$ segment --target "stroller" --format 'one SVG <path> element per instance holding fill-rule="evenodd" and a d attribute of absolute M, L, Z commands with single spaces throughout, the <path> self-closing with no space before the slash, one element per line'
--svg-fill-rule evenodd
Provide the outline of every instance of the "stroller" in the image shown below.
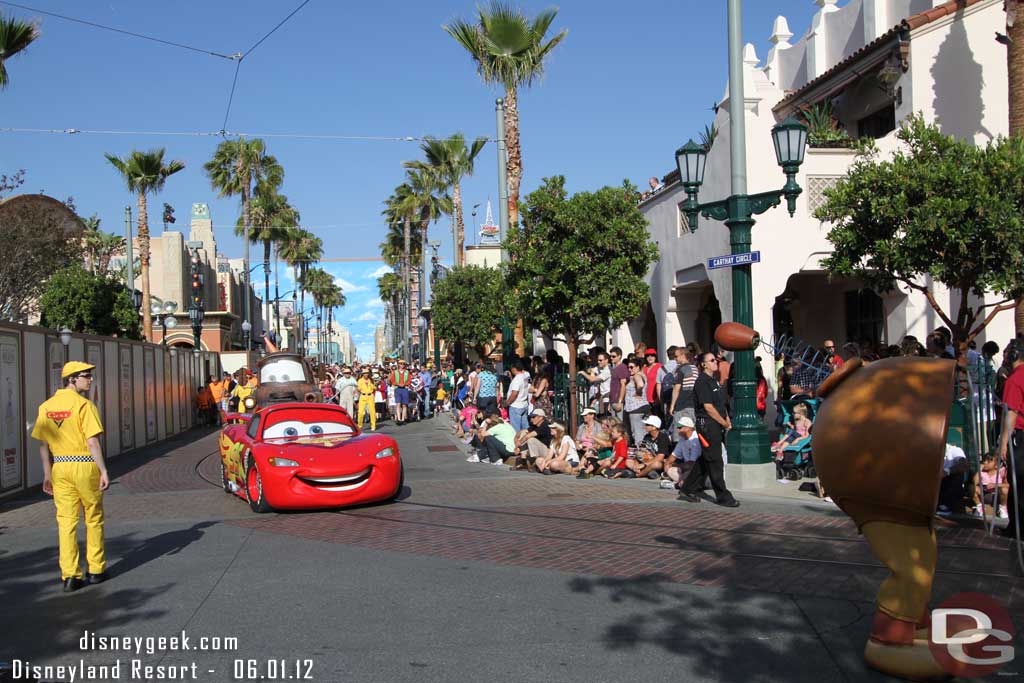
<path fill-rule="evenodd" d="M 816 470 L 813 463 L 812 444 L 812 433 L 785 446 L 782 451 L 783 459 L 776 463 L 783 477 L 791 481 L 797 481 L 805 477 L 812 478 L 816 477 Z M 819 402 L 817 399 L 799 399 L 790 401 L 780 401 L 779 406 L 783 424 L 791 422 L 793 418 L 793 406 L 803 404 L 807 407 L 809 419 L 813 422 Z"/>

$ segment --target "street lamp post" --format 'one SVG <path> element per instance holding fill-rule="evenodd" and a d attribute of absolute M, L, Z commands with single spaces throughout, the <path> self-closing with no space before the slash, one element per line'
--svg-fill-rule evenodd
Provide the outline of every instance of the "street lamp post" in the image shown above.
<path fill-rule="evenodd" d="M 203 276 L 201 268 L 201 261 L 198 250 L 203 242 L 189 242 L 188 246 L 193 248 L 191 259 L 191 290 L 189 310 L 189 316 L 193 333 L 194 349 L 201 350 L 201 339 L 202 325 L 204 318 Z"/>
<path fill-rule="evenodd" d="M 162 333 L 161 345 L 166 346 L 166 340 L 167 330 L 176 328 L 177 322 L 173 314 L 176 312 L 178 304 L 173 301 L 166 301 L 162 304 L 155 302 L 151 302 L 150 311 L 153 318 L 161 327 Z"/>
<path fill-rule="evenodd" d="M 675 152 L 682 185 L 688 197 L 679 206 L 686 216 L 691 232 L 698 229 L 698 214 L 713 220 L 724 221 L 730 232 L 731 254 L 740 254 L 750 252 L 753 217 L 779 205 L 785 197 L 790 215 L 794 215 L 796 200 L 802 191 L 795 177 L 805 156 L 807 127 L 791 117 L 771 129 L 777 160 L 786 176 L 786 182 L 782 189 L 748 195 L 746 189 L 746 171 L 744 103 L 740 0 L 728 0 L 729 49 L 729 91 L 731 163 L 731 193 L 728 199 L 702 204 L 696 199 L 703 179 L 707 151 L 691 140 Z M 756 385 L 753 350 L 735 352 L 734 402 L 733 429 L 728 433 L 727 442 L 730 463 L 761 464 L 770 462 L 768 433 L 756 410 Z M 733 320 L 753 327 L 751 264 L 732 267 Z"/>
<path fill-rule="evenodd" d="M 71 341 L 73 332 L 69 328 L 63 327 L 59 333 L 60 340 L 63 346 L 64 352 L 64 362 L 67 363 L 69 356 L 69 345 Z"/>
<path fill-rule="evenodd" d="M 248 320 L 244 320 L 241 326 L 243 332 L 244 344 L 246 351 L 250 350 L 249 349 L 250 336 L 252 329 L 252 325 Z"/>

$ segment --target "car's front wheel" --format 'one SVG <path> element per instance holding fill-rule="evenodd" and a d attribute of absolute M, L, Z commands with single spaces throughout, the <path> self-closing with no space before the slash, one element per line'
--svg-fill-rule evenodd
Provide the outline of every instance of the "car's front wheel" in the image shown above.
<path fill-rule="evenodd" d="M 389 500 L 393 501 L 398 500 L 399 496 L 401 495 L 404 484 L 404 463 L 400 465 L 400 475 L 398 485 L 394 493 Z"/>
<path fill-rule="evenodd" d="M 222 477 L 222 486 L 225 493 L 232 493 L 232 491 L 223 458 L 221 458 L 220 462 L 220 466 Z"/>
<path fill-rule="evenodd" d="M 264 513 L 272 510 L 265 498 L 262 483 L 262 479 L 255 463 L 255 458 L 250 456 L 246 473 L 246 497 L 252 510 L 257 513 Z"/>

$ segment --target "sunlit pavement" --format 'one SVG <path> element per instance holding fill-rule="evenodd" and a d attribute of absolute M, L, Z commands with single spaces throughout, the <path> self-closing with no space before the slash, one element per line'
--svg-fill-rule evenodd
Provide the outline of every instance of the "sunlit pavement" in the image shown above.
<path fill-rule="evenodd" d="M 310 672 L 313 680 L 592 680 L 797 681 L 886 680 L 864 669 L 860 659 L 878 583 L 885 575 L 843 513 L 796 488 L 737 494 L 743 505 L 737 510 L 681 503 L 654 482 L 589 480 L 508 472 L 506 468 L 467 463 L 443 416 L 417 424 L 381 427 L 398 438 L 406 468 L 406 488 L 399 503 L 332 512 L 254 515 L 243 501 L 220 491 L 215 434 L 197 431 L 158 449 L 127 456 L 111 464 L 115 479 L 106 500 L 109 582 L 68 595 L 59 591 L 54 512 L 50 499 L 25 499 L 0 506 L 0 600 L 6 619 L 0 661 L 31 660 L 35 664 L 121 664 L 127 681 L 131 664 L 195 667 L 197 681 L 235 680 L 237 673 L 285 677 Z M 968 589 L 1009 598 L 1014 616 L 1024 614 L 1021 587 L 1011 575 L 1007 543 L 976 530 L 943 530 L 935 599 Z M 193 648 L 202 636 L 238 638 L 236 651 L 109 652 L 79 645 L 85 629 L 102 636 L 162 637 L 188 633 Z"/>

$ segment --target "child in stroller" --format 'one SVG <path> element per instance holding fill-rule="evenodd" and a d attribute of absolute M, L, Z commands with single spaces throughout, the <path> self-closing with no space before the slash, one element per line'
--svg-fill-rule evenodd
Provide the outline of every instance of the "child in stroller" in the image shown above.
<path fill-rule="evenodd" d="M 796 481 L 804 475 L 813 476 L 813 467 L 810 463 L 810 454 L 811 432 L 813 425 L 811 406 L 805 402 L 800 402 L 792 406 L 792 420 L 786 423 L 788 430 L 782 439 L 771 445 L 771 450 L 774 455 L 778 482 L 784 483 L 790 480 Z"/>

